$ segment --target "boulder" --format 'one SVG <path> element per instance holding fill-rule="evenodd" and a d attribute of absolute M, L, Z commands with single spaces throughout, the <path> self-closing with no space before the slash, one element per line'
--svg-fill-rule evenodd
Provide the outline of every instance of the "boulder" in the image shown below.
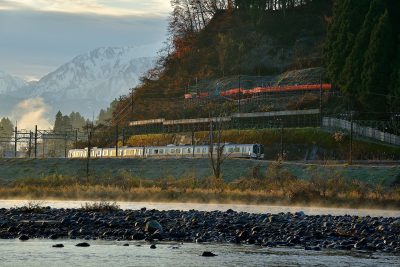
<path fill-rule="evenodd" d="M 155 220 L 151 220 L 147 222 L 145 226 L 145 231 L 150 233 L 151 234 L 158 230 L 160 234 L 161 233 L 164 233 L 163 228 L 159 222 Z"/>
<path fill-rule="evenodd" d="M 81 242 L 83 243 L 79 243 L 74 246 L 81 247 L 89 247 L 90 245 L 90 244 L 86 242 Z"/>
<path fill-rule="evenodd" d="M 22 234 L 19 238 L 19 240 L 24 241 L 26 241 L 30 239 L 29 236 Z"/>
<path fill-rule="evenodd" d="M 206 257 L 211 257 L 218 256 L 212 252 L 208 251 L 204 251 L 201 256 Z"/>

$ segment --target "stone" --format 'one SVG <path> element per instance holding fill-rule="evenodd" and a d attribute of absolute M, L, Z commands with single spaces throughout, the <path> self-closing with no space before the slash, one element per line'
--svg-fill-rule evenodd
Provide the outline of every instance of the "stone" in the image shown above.
<path fill-rule="evenodd" d="M 81 247 L 89 247 L 90 245 L 90 244 L 86 242 L 81 242 L 83 243 L 79 243 L 74 246 Z"/>
<path fill-rule="evenodd" d="M 57 248 L 62 248 L 65 246 L 62 244 L 54 244 L 56 245 L 52 245 L 52 247 Z"/>
<path fill-rule="evenodd" d="M 26 241 L 30 239 L 28 235 L 22 234 L 19 238 L 19 240 L 24 241 Z"/>
<path fill-rule="evenodd" d="M 158 230 L 161 233 L 163 233 L 163 228 L 159 222 L 155 220 L 151 220 L 147 222 L 145 226 L 145 231 L 151 233 L 151 234 Z"/>
<path fill-rule="evenodd" d="M 211 257 L 218 256 L 212 252 L 208 251 L 204 251 L 201 256 L 206 257 Z"/>

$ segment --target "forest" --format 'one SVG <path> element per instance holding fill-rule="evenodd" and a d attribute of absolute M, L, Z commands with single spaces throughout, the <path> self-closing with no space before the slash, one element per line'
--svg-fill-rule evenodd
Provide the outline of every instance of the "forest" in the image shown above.
<path fill-rule="evenodd" d="M 351 109 L 363 112 L 365 117 L 385 117 L 376 115 L 391 112 L 400 112 L 400 28 L 400 2 L 393 0 L 380 0 L 360 1 L 342 0 L 336 2 L 334 6 L 332 23 L 329 28 L 324 52 L 326 69 L 331 82 L 337 86 L 343 94 L 345 94 Z"/>
<path fill-rule="evenodd" d="M 211 110 L 215 108 L 211 105 L 200 108 L 183 108 L 183 96 L 188 87 L 200 81 L 240 75 L 277 75 L 288 69 L 298 69 L 321 66 L 323 41 L 326 35 L 326 18 L 330 16 L 332 3 L 330 0 L 318 1 L 211 1 L 175 0 L 171 2 L 173 9 L 169 19 L 169 34 L 164 47 L 160 52 L 156 66 L 143 76 L 133 95 L 122 96 L 115 107 L 113 118 L 113 124 L 124 125 L 130 120 L 152 119 L 161 117 L 170 118 L 180 118 L 206 115 Z"/>
<path fill-rule="evenodd" d="M 298 1 L 216 0 L 197 1 L 193 0 L 171 0 L 173 10 L 169 19 L 169 35 L 164 47 L 160 52 L 156 66 L 141 78 L 141 82 L 132 95 L 121 96 L 114 106 L 112 124 L 125 124 L 130 120 L 137 120 L 159 118 L 183 118 L 197 116 L 206 116 L 218 106 L 209 104 L 193 108 L 185 106 L 182 97 L 189 87 L 201 81 L 244 75 L 263 76 L 276 75 L 289 70 L 296 70 L 319 67 L 324 69 L 324 81 L 333 84 L 335 89 L 341 92 L 343 97 L 334 112 L 358 111 L 357 116 L 361 118 L 378 119 L 387 119 L 395 112 L 399 112 L 400 102 L 400 46 L 399 37 L 400 13 L 399 0 L 374 0 L 358 1 L 344 0 Z"/>

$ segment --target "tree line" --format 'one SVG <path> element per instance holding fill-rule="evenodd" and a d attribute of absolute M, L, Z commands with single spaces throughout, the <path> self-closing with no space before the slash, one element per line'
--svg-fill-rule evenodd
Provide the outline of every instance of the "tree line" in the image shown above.
<path fill-rule="evenodd" d="M 332 21 L 328 32 L 325 50 L 325 61 L 328 75 L 333 84 L 337 86 L 347 97 L 350 108 L 368 112 L 391 112 L 400 111 L 400 28 L 400 2 L 393 0 L 368 0 L 362 1 L 340 0 L 335 2 Z"/>
<path fill-rule="evenodd" d="M 169 28 L 175 37 L 180 36 L 180 37 L 188 33 L 197 32 L 204 28 L 213 17 L 219 12 L 226 10 L 228 11 L 233 10 L 239 10 L 243 11 L 254 10 L 258 11 L 279 10 L 283 11 L 300 6 L 309 4 L 313 0 L 200 0 L 172 0 L 171 5 L 173 9 L 170 19 Z"/>

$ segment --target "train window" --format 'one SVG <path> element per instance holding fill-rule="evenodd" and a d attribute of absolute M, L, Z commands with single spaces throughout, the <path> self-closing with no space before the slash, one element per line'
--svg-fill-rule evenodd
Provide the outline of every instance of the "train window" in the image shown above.
<path fill-rule="evenodd" d="M 234 151 L 233 148 L 229 148 L 229 152 L 233 152 Z"/>
<path fill-rule="evenodd" d="M 180 154 L 178 153 L 180 153 L 180 149 L 176 149 L 176 153 Z"/>
<path fill-rule="evenodd" d="M 191 153 L 191 149 L 189 147 L 187 150 L 187 153 Z"/>
<path fill-rule="evenodd" d="M 160 149 L 159 152 L 159 154 L 163 154 L 164 153 L 163 149 Z"/>
<path fill-rule="evenodd" d="M 206 148 L 203 148 L 202 151 L 204 153 L 206 153 Z"/>
<path fill-rule="evenodd" d="M 236 152 L 240 152 L 240 148 L 239 147 L 235 147 L 234 151 Z"/>
<path fill-rule="evenodd" d="M 200 153 L 200 148 L 197 148 L 197 153 Z"/>
<path fill-rule="evenodd" d="M 170 153 L 175 153 L 175 149 L 170 149 Z"/>
<path fill-rule="evenodd" d="M 108 156 L 108 150 L 104 150 L 103 153 L 104 156 Z"/>

